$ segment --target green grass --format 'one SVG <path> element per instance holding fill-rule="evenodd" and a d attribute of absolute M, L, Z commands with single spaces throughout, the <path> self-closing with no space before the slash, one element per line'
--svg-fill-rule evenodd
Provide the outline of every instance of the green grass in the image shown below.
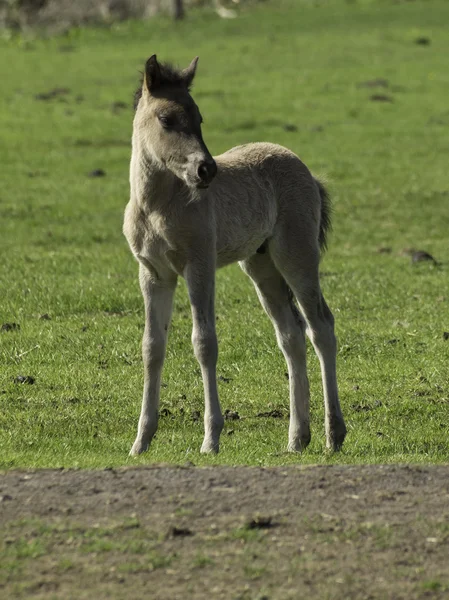
<path fill-rule="evenodd" d="M 243 10 L 239 18 L 228 22 L 207 11 L 192 11 L 182 24 L 163 19 L 120 24 L 111 28 L 75 30 L 65 36 L 49 38 L 16 37 L 0 40 L 0 178 L 0 323 L 18 323 L 21 330 L 0 332 L 0 467 L 77 467 L 192 461 L 196 464 L 269 464 L 336 462 L 440 462 L 449 460 L 449 341 L 442 338 L 449 329 L 449 189 L 448 178 L 449 72 L 447 68 L 449 4 L 443 0 L 407 2 L 305 2 L 282 0 Z M 322 392 L 317 358 L 309 351 L 313 443 L 303 455 L 286 455 L 288 419 L 257 418 L 257 413 L 275 408 L 288 409 L 286 370 L 269 322 L 259 305 L 251 285 L 236 265 L 218 272 L 216 308 L 220 351 L 218 374 L 231 381 L 220 381 L 222 408 L 238 411 L 242 419 L 227 423 L 218 457 L 199 456 L 203 423 L 191 420 L 191 411 L 203 409 L 202 384 L 190 343 L 190 312 L 184 282 L 179 285 L 163 380 L 161 407 L 169 409 L 150 451 L 136 460 L 127 457 L 136 429 L 142 387 L 141 338 L 144 318 L 135 265 L 121 232 L 123 210 L 127 202 L 132 110 L 112 104 L 129 103 L 146 57 L 153 53 L 184 66 L 195 54 L 201 57 L 193 94 L 205 118 L 204 137 L 214 155 L 242 142 L 265 140 L 281 143 L 296 151 L 316 174 L 326 174 L 334 200 L 334 229 L 322 267 L 324 293 L 335 315 L 339 346 L 338 367 L 342 404 L 349 431 L 343 452 L 333 457 L 324 451 Z M 442 264 L 414 263 L 401 251 L 411 247 L 429 251 Z M 35 97 L 57 87 L 69 91 L 46 101 Z M 383 77 L 389 87 L 366 87 L 359 84 Z M 18 374 L 35 377 L 34 385 L 13 383 Z M 107 177 L 90 178 L 89 171 L 104 168 Z M 393 102 L 370 100 L 373 93 L 389 96 Z M 418 37 L 430 38 L 430 45 L 415 44 Z"/>
<path fill-rule="evenodd" d="M 50 525 L 36 519 L 10 522 L 7 535 L 0 545 L 0 586 L 10 584 L 13 578 L 19 576 L 20 583 L 30 588 L 37 559 L 42 563 L 51 564 L 59 575 L 72 570 L 77 571 L 83 568 L 85 573 L 92 573 L 97 568 L 94 557 L 107 555 L 112 564 L 118 554 L 122 557 L 116 567 L 119 573 L 136 573 L 140 571 L 151 571 L 169 566 L 173 556 L 161 551 L 162 541 L 150 531 L 141 529 L 139 523 L 130 526 L 127 522 L 111 524 L 103 527 L 98 527 Z"/>

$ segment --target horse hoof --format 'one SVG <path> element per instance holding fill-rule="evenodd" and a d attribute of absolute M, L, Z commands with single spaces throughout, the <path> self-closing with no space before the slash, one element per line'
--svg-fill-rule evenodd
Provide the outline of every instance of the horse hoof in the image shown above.
<path fill-rule="evenodd" d="M 287 451 L 290 452 L 295 453 L 295 452 L 299 453 L 305 450 L 309 444 L 311 439 L 310 431 L 309 433 L 303 435 L 298 438 L 289 441 L 287 448 Z"/>
<path fill-rule="evenodd" d="M 147 442 L 146 444 L 139 441 L 135 441 L 130 451 L 129 456 L 135 457 L 139 455 L 148 450 L 149 445 Z"/>
<path fill-rule="evenodd" d="M 219 450 L 219 443 L 217 442 L 215 443 L 210 440 L 204 440 L 203 444 L 202 444 L 200 452 L 203 454 L 218 454 Z"/>
<path fill-rule="evenodd" d="M 326 445 L 327 449 L 335 452 L 340 451 L 346 436 L 347 430 L 344 421 L 342 417 L 338 418 L 334 418 L 332 422 L 326 437 Z"/>

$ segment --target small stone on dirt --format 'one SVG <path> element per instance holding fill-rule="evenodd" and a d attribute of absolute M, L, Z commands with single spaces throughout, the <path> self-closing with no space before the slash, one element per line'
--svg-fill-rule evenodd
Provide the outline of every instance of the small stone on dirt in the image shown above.
<path fill-rule="evenodd" d="M 193 533 L 190 529 L 186 527 L 182 527 L 172 526 L 169 531 L 169 536 L 172 537 L 185 537 L 193 535 Z"/>
<path fill-rule="evenodd" d="M 107 174 L 106 173 L 103 169 L 94 169 L 87 175 L 90 177 L 96 178 L 97 177 L 103 177 Z"/>
<path fill-rule="evenodd" d="M 27 376 L 19 375 L 14 379 L 14 383 L 21 384 L 27 384 L 31 385 L 35 383 L 35 378 L 31 376 Z"/>
<path fill-rule="evenodd" d="M 20 330 L 20 325 L 16 323 L 4 323 L 1 328 L 1 331 L 6 331 L 4 332 L 12 331 L 16 331 Z"/>
<path fill-rule="evenodd" d="M 260 529 L 269 528 L 273 526 L 272 520 L 272 516 L 257 516 L 252 519 L 246 523 L 245 528 L 248 529 Z"/>

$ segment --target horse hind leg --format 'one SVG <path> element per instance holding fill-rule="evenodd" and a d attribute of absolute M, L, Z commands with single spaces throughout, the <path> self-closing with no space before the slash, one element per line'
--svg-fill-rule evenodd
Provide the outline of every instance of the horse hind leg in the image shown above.
<path fill-rule="evenodd" d="M 278 344 L 283 353 L 288 367 L 290 392 L 290 417 L 288 451 L 300 451 L 306 448 L 310 441 L 309 408 L 309 385 L 306 369 L 305 323 L 295 306 L 291 291 L 275 266 L 268 254 L 257 254 L 240 263 L 241 268 L 249 275 L 255 286 L 260 302 L 274 325 Z"/>
<path fill-rule="evenodd" d="M 320 362 L 324 396 L 326 444 L 328 448 L 336 451 L 340 449 L 346 436 L 346 428 L 341 410 L 338 392 L 336 369 L 336 340 L 334 330 L 334 318 L 321 292 L 319 280 L 319 251 L 318 244 L 300 244 L 300 240 L 304 240 L 304 235 L 288 236 L 288 232 L 284 232 L 272 239 L 269 250 L 275 264 L 287 282 L 298 302 L 301 312 L 307 323 L 307 334 L 313 345 Z"/>
<path fill-rule="evenodd" d="M 313 310 L 309 313 L 309 319 L 312 324 L 308 327 L 307 332 L 319 358 L 322 374 L 325 408 L 325 426 L 327 447 L 335 451 L 340 450 L 344 441 L 347 432 L 340 405 L 337 382 L 336 369 L 336 359 L 337 345 L 334 330 L 334 317 L 321 293 L 316 305 L 316 317 Z"/>

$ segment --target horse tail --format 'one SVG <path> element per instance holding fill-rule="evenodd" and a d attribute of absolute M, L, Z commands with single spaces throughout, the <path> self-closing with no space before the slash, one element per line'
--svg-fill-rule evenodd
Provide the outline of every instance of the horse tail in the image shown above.
<path fill-rule="evenodd" d="M 316 179 L 315 180 L 316 184 L 317 184 L 321 201 L 321 209 L 320 218 L 319 235 L 318 239 L 321 251 L 324 252 L 327 247 L 327 235 L 331 228 L 331 223 L 332 209 L 330 196 L 323 183 Z"/>

